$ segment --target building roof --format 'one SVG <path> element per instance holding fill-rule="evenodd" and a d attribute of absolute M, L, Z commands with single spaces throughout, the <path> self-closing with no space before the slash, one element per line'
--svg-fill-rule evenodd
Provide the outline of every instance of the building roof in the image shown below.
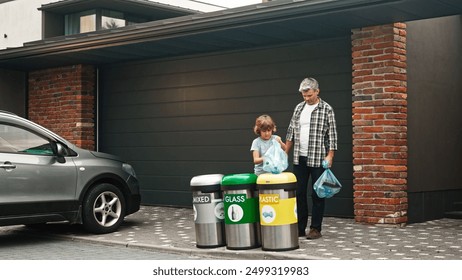
<path fill-rule="evenodd" d="M 103 64 L 144 59 L 169 57 L 219 51 L 250 48 L 351 35 L 351 29 L 390 23 L 462 14 L 462 1 L 457 0 L 291 0 L 280 0 L 215 12 L 184 16 L 139 24 L 117 29 L 105 30 L 57 38 L 52 38 L 27 44 L 23 47 L 0 51 L 0 68 L 27 70 L 74 64 Z"/>

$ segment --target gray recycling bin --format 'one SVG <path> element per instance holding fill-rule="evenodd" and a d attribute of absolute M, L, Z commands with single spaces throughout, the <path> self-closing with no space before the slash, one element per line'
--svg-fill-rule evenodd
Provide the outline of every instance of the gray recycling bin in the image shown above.
<path fill-rule="evenodd" d="M 295 175 L 289 172 L 284 172 L 279 174 L 274 174 L 268 173 L 260 175 L 257 180 L 257 189 L 259 193 L 259 205 L 262 245 L 262 250 L 273 251 L 282 251 L 291 250 L 299 248 L 298 235 L 298 226 L 296 196 L 296 187 L 297 181 Z"/>
<path fill-rule="evenodd" d="M 224 206 L 220 188 L 223 175 L 221 174 L 210 174 L 208 175 L 201 175 L 192 178 L 190 184 L 193 195 L 193 205 L 196 240 L 196 247 L 201 248 L 212 248 L 224 246 L 226 245 L 224 223 Z"/>
<path fill-rule="evenodd" d="M 259 218 L 258 211 L 258 198 L 256 188 L 257 175 L 253 174 L 247 173 L 245 174 L 233 174 L 224 176 L 221 183 L 221 189 L 223 192 L 225 219 L 225 226 L 227 249 L 236 250 L 257 248 L 261 246 Z"/>

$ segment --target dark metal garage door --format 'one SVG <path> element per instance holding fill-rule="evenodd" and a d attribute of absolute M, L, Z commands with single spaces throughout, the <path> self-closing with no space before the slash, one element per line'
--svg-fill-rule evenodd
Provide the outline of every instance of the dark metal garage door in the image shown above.
<path fill-rule="evenodd" d="M 119 155 L 133 164 L 140 179 L 142 191 L 142 203 L 152 205 L 191 206 L 192 198 L 189 184 L 192 177 L 204 174 L 252 173 L 253 167 L 250 146 L 255 136 L 252 130 L 256 116 L 264 113 L 271 114 L 278 126 L 278 135 L 285 139 L 286 129 L 295 105 L 302 100 L 298 90 L 299 83 L 306 76 L 317 77 L 321 87 L 320 96 L 334 107 L 339 131 L 339 150 L 336 154 L 333 171 L 344 185 L 344 191 L 327 203 L 327 215 L 353 217 L 352 171 L 351 46 L 349 37 L 300 44 L 159 60 L 133 62 L 106 66 L 100 69 L 100 93 L 99 150 Z"/>

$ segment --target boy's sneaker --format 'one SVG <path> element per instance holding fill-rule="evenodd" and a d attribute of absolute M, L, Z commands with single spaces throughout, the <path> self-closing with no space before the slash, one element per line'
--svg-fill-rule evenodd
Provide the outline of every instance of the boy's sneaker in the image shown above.
<path fill-rule="evenodd" d="M 311 228 L 307 236 L 307 239 L 317 239 L 322 237 L 322 235 L 317 229 Z"/>

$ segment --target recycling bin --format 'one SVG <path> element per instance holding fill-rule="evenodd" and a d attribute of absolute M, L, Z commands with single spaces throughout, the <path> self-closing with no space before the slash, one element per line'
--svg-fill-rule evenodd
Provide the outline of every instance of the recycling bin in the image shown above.
<path fill-rule="evenodd" d="M 190 183 L 193 199 L 193 206 L 196 240 L 196 247 L 201 248 L 213 248 L 225 246 L 224 209 L 221 189 L 221 181 L 224 175 L 220 174 L 211 174 L 207 175 L 201 175 L 192 178 Z"/>
<path fill-rule="evenodd" d="M 296 193 L 297 181 L 295 175 L 289 172 L 285 172 L 278 174 L 265 173 L 257 177 L 257 189 L 259 193 L 259 205 L 261 232 L 262 250 L 271 251 L 282 251 L 291 250 L 299 248 L 298 235 Z"/>
<path fill-rule="evenodd" d="M 227 249 L 237 250 L 257 248 L 261 246 L 260 231 L 258 208 L 258 198 L 256 188 L 257 175 L 250 173 L 232 174 L 224 176 L 221 183 L 221 189 L 223 192 L 225 219 L 225 232 Z"/>

